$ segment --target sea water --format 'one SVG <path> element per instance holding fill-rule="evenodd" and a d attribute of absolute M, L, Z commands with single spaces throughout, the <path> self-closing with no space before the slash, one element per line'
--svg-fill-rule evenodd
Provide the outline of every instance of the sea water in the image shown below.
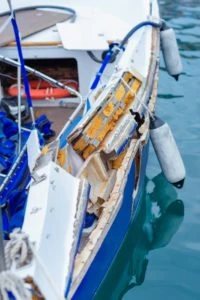
<path fill-rule="evenodd" d="M 176 32 L 181 55 L 185 71 L 177 82 L 167 74 L 161 57 L 161 62 L 159 88 L 157 107 L 157 114 L 170 125 L 186 166 L 187 176 L 184 187 L 180 190 L 176 189 L 166 181 L 161 171 L 152 147 L 150 149 L 146 180 L 140 210 L 136 219 L 130 229 L 121 250 L 95 298 L 97 300 L 121 299 L 154 300 L 166 299 L 177 300 L 200 300 L 200 294 L 200 0 L 159 0 L 161 15 Z"/>

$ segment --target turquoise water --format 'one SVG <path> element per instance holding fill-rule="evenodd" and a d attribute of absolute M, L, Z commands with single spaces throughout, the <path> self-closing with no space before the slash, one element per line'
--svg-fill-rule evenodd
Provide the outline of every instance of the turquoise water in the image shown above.
<path fill-rule="evenodd" d="M 97 295 L 96 300 L 105 299 L 121 299 L 125 300 L 134 299 L 141 300 L 152 299 L 157 300 L 163 299 L 200 300 L 200 294 L 200 165 L 200 0 L 165 0 L 160 2 L 161 15 L 176 31 L 184 67 L 184 72 L 178 83 L 166 73 L 162 59 L 161 64 L 157 112 L 160 117 L 169 123 L 173 132 L 184 160 L 187 172 L 187 177 L 183 190 L 177 190 L 168 183 L 160 172 L 160 168 L 151 147 L 150 152 L 145 189 L 141 208 L 137 218 L 131 227 L 124 244 Z"/>

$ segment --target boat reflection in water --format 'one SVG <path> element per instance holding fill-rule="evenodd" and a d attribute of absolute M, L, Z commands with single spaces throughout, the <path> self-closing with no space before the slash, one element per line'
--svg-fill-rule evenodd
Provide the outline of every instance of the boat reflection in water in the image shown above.
<path fill-rule="evenodd" d="M 150 181 L 146 178 L 145 190 L 146 190 L 152 187 L 152 191 L 150 193 L 146 191 L 143 196 L 141 207 L 139 209 L 138 214 L 131 226 L 124 243 L 110 271 L 101 286 L 94 300 L 105 299 L 120 299 L 131 289 L 142 284 L 145 280 L 145 276 L 148 264 L 148 255 L 149 251 L 167 246 L 179 228 L 184 218 L 184 205 L 182 201 L 177 199 L 177 193 L 174 187 L 166 181 L 162 173 L 160 173 Z"/>

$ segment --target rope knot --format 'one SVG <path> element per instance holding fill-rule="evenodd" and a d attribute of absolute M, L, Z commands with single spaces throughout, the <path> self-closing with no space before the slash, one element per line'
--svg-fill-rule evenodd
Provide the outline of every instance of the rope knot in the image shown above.
<path fill-rule="evenodd" d="M 10 235 L 10 239 L 7 243 L 5 249 L 5 256 L 7 268 L 8 268 L 9 270 L 13 263 L 16 263 L 16 267 L 20 267 L 26 264 L 30 263 L 33 257 L 32 246 L 30 242 L 27 234 L 21 231 L 21 229 L 17 228 L 13 230 L 13 231 Z"/>

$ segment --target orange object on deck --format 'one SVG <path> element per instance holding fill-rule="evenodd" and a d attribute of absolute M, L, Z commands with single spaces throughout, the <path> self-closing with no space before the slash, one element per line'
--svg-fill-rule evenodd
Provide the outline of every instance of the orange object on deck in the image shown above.
<path fill-rule="evenodd" d="M 35 100 L 42 100 L 57 99 L 64 98 L 72 96 L 72 95 L 69 91 L 62 88 L 58 88 L 43 80 L 32 80 L 29 82 L 30 90 L 30 94 L 32 99 Z M 18 88 L 16 84 L 12 85 L 8 88 L 8 94 L 11 96 L 17 96 L 18 94 Z M 73 80 L 65 80 L 64 83 L 65 84 L 70 87 L 76 90 L 78 90 L 79 89 L 77 81 Z M 26 97 L 23 86 L 21 86 L 21 91 L 22 97 Z"/>

